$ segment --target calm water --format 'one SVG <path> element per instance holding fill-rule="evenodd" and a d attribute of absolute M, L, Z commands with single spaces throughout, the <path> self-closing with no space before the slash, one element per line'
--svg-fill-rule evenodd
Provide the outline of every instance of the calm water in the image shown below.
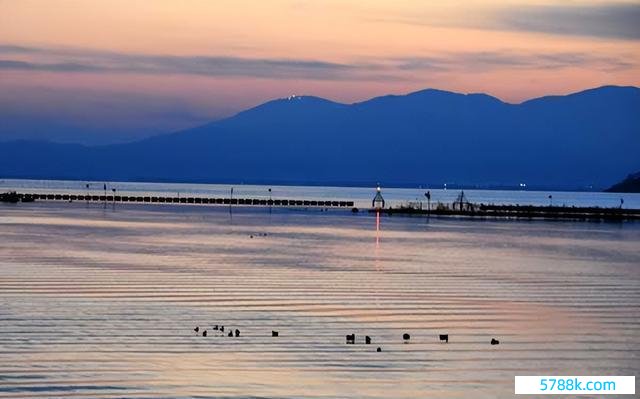
<path fill-rule="evenodd" d="M 225 208 L 164 206 L 113 206 L 39 203 L 0 206 L 0 398 L 90 397 L 95 398 L 255 398 L 512 398 L 514 375 L 637 375 L 640 367 L 640 224 L 472 221 L 394 217 L 383 217 L 379 233 L 373 216 L 340 211 L 314 212 L 237 209 L 231 216 Z M 242 330 L 239 338 L 221 337 L 210 329 L 215 323 Z M 345 333 L 356 332 L 358 345 L 345 345 Z M 192 330 L 197 325 L 209 329 L 209 337 L 196 336 Z M 450 344 L 439 344 L 437 334 L 449 333 Z M 373 337 L 373 345 L 363 345 L 364 333 Z M 402 344 L 403 332 L 411 333 L 411 343 Z M 502 342 L 497 346 L 488 345 L 493 336 Z M 271 338 L 271 329 L 280 331 L 279 338 Z"/>
<path fill-rule="evenodd" d="M 203 196 L 229 198 L 232 186 L 235 198 L 256 198 L 328 200 L 353 200 L 358 207 L 370 207 L 376 188 L 348 187 L 277 186 L 166 183 L 108 182 L 109 195 L 112 189 L 123 195 Z M 469 202 L 491 204 L 552 205 L 582 206 L 618 207 L 622 197 L 625 208 L 640 209 L 640 194 L 625 193 L 575 192 L 484 190 L 464 190 Z M 50 193 L 103 194 L 104 182 L 89 182 L 89 190 L 86 187 L 87 182 L 79 181 L 33 180 L 10 180 L 0 180 L 0 192 L 11 190 L 22 192 L 43 192 Z M 428 188 L 383 188 L 383 194 L 388 204 L 395 206 L 411 202 L 426 201 L 424 195 L 427 190 L 431 191 L 433 204 L 438 202 L 449 203 L 453 202 L 459 194 L 460 190 L 448 190 Z"/>

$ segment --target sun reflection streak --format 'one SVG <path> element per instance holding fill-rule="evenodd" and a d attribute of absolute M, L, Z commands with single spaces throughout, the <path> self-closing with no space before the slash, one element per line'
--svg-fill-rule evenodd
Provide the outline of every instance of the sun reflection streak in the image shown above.
<path fill-rule="evenodd" d="M 380 233 L 380 211 L 378 210 L 376 210 L 376 256 L 377 254 L 377 250 L 379 249 Z"/>

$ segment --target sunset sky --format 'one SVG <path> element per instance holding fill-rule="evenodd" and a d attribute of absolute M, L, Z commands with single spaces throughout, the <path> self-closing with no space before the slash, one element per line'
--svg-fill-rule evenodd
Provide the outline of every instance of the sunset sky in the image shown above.
<path fill-rule="evenodd" d="M 254 1 L 232 0 L 121 0 L 97 1 L 0 0 L 0 140 L 31 138 L 89 143 L 120 142 L 188 127 L 229 115 L 271 99 L 296 94 L 309 94 L 349 103 L 380 95 L 434 88 L 462 92 L 485 92 L 512 103 L 547 94 L 563 94 L 605 84 L 640 86 L 640 1 L 436 0 L 268 0 Z"/>

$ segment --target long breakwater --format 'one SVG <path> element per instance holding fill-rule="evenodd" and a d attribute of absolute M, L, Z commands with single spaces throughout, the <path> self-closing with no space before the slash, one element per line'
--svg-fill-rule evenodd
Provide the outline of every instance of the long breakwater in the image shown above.
<path fill-rule="evenodd" d="M 481 219 L 485 218 L 519 219 L 571 220 L 594 221 L 617 221 L 640 220 L 640 209 L 631 209 L 620 207 L 596 207 L 515 205 L 476 204 L 467 203 L 460 207 L 456 202 L 449 204 L 439 203 L 433 207 L 419 208 L 408 206 L 401 206 L 382 208 L 369 208 L 368 212 L 379 212 L 386 215 L 401 215 L 431 217 L 461 217 Z M 360 211 L 353 200 L 272 199 L 237 197 L 167 196 L 133 195 L 112 195 L 48 193 L 23 193 L 10 192 L 0 194 L 0 202 L 19 202 L 50 201 L 62 203 L 67 202 L 114 203 L 163 204 L 247 206 L 255 207 L 338 208 L 350 209 L 354 212 Z"/>
<path fill-rule="evenodd" d="M 163 196 L 138 196 L 116 195 L 97 195 L 37 193 L 6 193 L 0 195 L 0 201 L 7 202 L 32 202 L 36 200 L 66 202 L 80 201 L 97 202 L 138 203 L 183 204 L 216 205 L 272 206 L 279 207 L 340 207 L 345 208 L 354 206 L 354 201 L 318 200 L 280 199 L 246 198 L 223 198 L 183 196 L 175 196 L 171 197 Z"/>

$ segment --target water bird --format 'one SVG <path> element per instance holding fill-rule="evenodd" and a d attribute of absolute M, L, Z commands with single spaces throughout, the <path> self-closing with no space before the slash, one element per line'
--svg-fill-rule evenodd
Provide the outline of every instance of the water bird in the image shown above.
<path fill-rule="evenodd" d="M 207 335 L 207 330 L 204 330 L 202 334 L 203 337 L 206 337 Z"/>
<path fill-rule="evenodd" d="M 498 340 L 494 338 L 492 338 L 491 341 L 491 345 L 498 345 L 500 343 L 499 340 Z"/>
<path fill-rule="evenodd" d="M 237 329 L 235 329 L 235 337 L 239 337 L 240 335 L 240 331 Z"/>
<path fill-rule="evenodd" d="M 377 347 L 376 352 L 381 352 L 382 351 L 381 347 Z"/>
<path fill-rule="evenodd" d="M 354 344 L 355 342 L 355 333 L 350 334 L 346 335 L 346 343 L 349 344 Z"/>
<path fill-rule="evenodd" d="M 410 334 L 406 333 L 404 333 L 403 336 L 403 340 L 405 341 L 409 341 L 410 339 Z"/>
<path fill-rule="evenodd" d="M 234 332 L 230 331 L 229 330 L 228 337 L 233 337 L 233 333 Z"/>
<path fill-rule="evenodd" d="M 439 339 L 442 343 L 442 341 L 445 341 L 445 343 L 449 343 L 448 342 L 449 337 L 448 334 L 441 334 L 439 335 Z"/>
<path fill-rule="evenodd" d="M 369 336 L 365 336 L 365 344 L 371 344 L 371 337 Z"/>
<path fill-rule="evenodd" d="M 197 334 L 199 331 L 199 326 L 196 326 L 194 329 L 194 330 Z"/>
<path fill-rule="evenodd" d="M 220 329 L 221 332 L 224 332 L 224 326 L 221 326 Z"/>
<path fill-rule="evenodd" d="M 219 330 L 219 326 L 217 325 L 215 325 L 213 329 L 213 330 L 218 331 Z"/>
<path fill-rule="evenodd" d="M 272 329 L 272 337 L 277 337 L 279 336 L 279 332 L 277 331 L 273 331 Z"/>

